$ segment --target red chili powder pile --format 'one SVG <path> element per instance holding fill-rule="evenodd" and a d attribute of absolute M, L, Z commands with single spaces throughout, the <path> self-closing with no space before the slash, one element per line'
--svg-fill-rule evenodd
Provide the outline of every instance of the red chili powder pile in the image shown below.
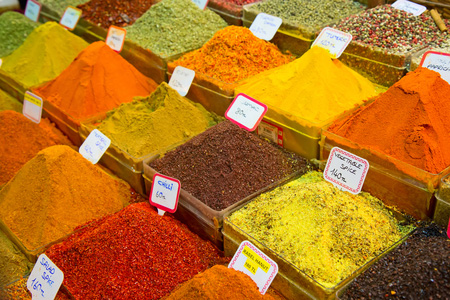
<path fill-rule="evenodd" d="M 68 115 L 76 119 L 84 119 L 112 109 L 119 106 L 122 103 L 131 102 L 135 96 L 146 96 L 156 89 L 157 85 L 154 81 L 140 73 L 139 71 L 103 42 L 95 42 L 82 51 L 69 67 L 62 72 L 58 77 L 44 85 L 34 90 L 34 91 L 59 108 Z"/>
<path fill-rule="evenodd" d="M 376 150 L 434 174 L 438 173 L 450 165 L 450 85 L 440 77 L 439 73 L 423 68 L 418 68 L 416 71 L 409 73 L 385 92 L 376 98 L 374 102 L 360 109 L 352 115 L 345 119 L 332 125 L 328 130 L 370 149 Z"/>

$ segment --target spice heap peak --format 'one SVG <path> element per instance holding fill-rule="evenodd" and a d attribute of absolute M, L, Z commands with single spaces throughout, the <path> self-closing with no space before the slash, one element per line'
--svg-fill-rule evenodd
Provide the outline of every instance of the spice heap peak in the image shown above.
<path fill-rule="evenodd" d="M 0 15 L 0 58 L 4 57 L 10 54 L 22 44 L 30 33 L 37 27 L 39 26 L 39 24 L 31 20 L 24 15 L 20 13 L 11 11 L 7 11 Z"/>

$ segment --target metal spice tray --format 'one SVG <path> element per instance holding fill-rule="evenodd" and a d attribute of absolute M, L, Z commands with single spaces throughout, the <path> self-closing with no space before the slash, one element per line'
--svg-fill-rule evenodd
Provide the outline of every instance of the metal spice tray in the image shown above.
<path fill-rule="evenodd" d="M 436 203 L 436 207 L 434 213 L 433 219 L 435 223 L 443 227 L 447 228 L 449 224 L 450 216 L 450 173 L 442 177 L 439 183 L 439 189 L 436 195 L 437 202 Z"/>
<path fill-rule="evenodd" d="M 370 167 L 365 180 L 363 188 L 374 196 L 383 200 L 386 205 L 393 206 L 406 213 L 418 219 L 422 220 L 432 218 L 434 212 L 436 201 L 434 196 L 434 192 L 438 185 L 441 178 L 450 171 L 450 166 L 438 174 L 433 174 L 387 155 L 374 150 L 370 150 L 354 142 L 323 129 L 320 145 L 321 151 L 321 159 L 327 159 L 332 148 L 339 147 L 354 154 L 364 158 L 369 162 Z"/>

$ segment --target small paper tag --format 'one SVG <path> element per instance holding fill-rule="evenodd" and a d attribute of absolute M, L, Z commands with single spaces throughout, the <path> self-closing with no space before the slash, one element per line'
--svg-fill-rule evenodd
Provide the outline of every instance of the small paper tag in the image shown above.
<path fill-rule="evenodd" d="M 28 279 L 27 284 L 27 289 L 31 292 L 33 300 L 53 300 L 56 296 L 63 281 L 64 277 L 63 273 L 45 254 L 41 254 L 38 258 L 36 263 Z"/>
<path fill-rule="evenodd" d="M 65 11 L 61 19 L 60 20 L 60 24 L 64 27 L 70 30 L 73 30 L 76 26 L 82 14 L 82 10 L 79 9 L 72 6 L 68 6 Z"/>
<path fill-rule="evenodd" d="M 181 66 L 177 66 L 174 71 L 169 81 L 169 86 L 178 91 L 178 92 L 182 97 L 186 96 L 188 92 L 193 80 L 195 76 L 195 71 L 185 68 Z"/>
<path fill-rule="evenodd" d="M 2 62 L 3 62 L 1 58 L 0 60 L 0 68 L 2 66 Z"/>
<path fill-rule="evenodd" d="M 419 16 L 428 9 L 424 6 L 407 0 L 397 0 L 396 2 L 391 5 L 393 7 L 397 9 L 411 13 L 415 16 Z"/>
<path fill-rule="evenodd" d="M 24 95 L 23 111 L 22 111 L 24 116 L 25 116 L 32 121 L 39 124 L 41 119 L 43 103 L 42 98 L 28 91 L 26 91 Z"/>
<path fill-rule="evenodd" d="M 89 135 L 80 147 L 79 152 L 82 156 L 94 164 L 96 164 L 107 150 L 111 143 L 110 139 L 97 129 L 94 129 Z"/>
<path fill-rule="evenodd" d="M 437 72 L 442 76 L 440 77 L 450 84 L 450 54 L 446 53 L 431 51 L 427 51 L 423 56 L 420 65 L 421 66 Z"/>
<path fill-rule="evenodd" d="M 277 144 L 282 147 L 283 147 L 283 128 L 275 125 L 264 120 L 261 120 L 261 121 L 257 128 L 257 134 L 262 136 Z"/>
<path fill-rule="evenodd" d="M 192 2 L 194 2 L 199 8 L 203 10 L 205 9 L 207 5 L 209 0 L 192 0 Z"/>
<path fill-rule="evenodd" d="M 339 57 L 343 52 L 351 41 L 353 36 L 349 33 L 343 32 L 333 28 L 325 27 L 320 33 L 313 43 L 311 47 L 318 46 L 326 49 L 330 52 L 331 56 L 335 59 Z"/>
<path fill-rule="evenodd" d="M 225 113 L 225 117 L 242 128 L 244 128 L 249 131 L 254 131 L 264 116 L 267 110 L 267 105 L 264 104 L 240 92 L 235 98 Z"/>
<path fill-rule="evenodd" d="M 110 48 L 119 53 L 121 52 L 124 44 L 126 33 L 126 29 L 111 25 L 109 28 L 106 40 L 106 43 Z"/>
<path fill-rule="evenodd" d="M 257 37 L 264 40 L 269 41 L 273 38 L 282 23 L 282 19 L 278 17 L 270 15 L 263 13 L 259 13 L 249 28 L 252 33 Z"/>
<path fill-rule="evenodd" d="M 181 185 L 179 180 L 160 174 L 154 174 L 151 192 L 149 200 L 150 204 L 158 208 L 158 210 L 162 210 L 170 213 L 174 213 L 177 209 L 178 202 Z"/>
<path fill-rule="evenodd" d="M 361 190 L 367 173 L 369 169 L 369 165 L 368 161 L 353 154 L 337 147 L 333 147 L 331 151 L 323 174 L 325 179 L 340 189 L 347 191 L 353 194 L 358 194 Z"/>
<path fill-rule="evenodd" d="M 24 15 L 34 22 L 38 22 L 39 17 L 41 9 L 41 4 L 34 0 L 28 0 L 26 6 Z"/>
<path fill-rule="evenodd" d="M 268 257 L 249 241 L 243 241 L 230 262 L 228 267 L 242 272 L 250 276 L 257 285 L 260 293 L 264 295 L 278 272 L 278 264 Z"/>

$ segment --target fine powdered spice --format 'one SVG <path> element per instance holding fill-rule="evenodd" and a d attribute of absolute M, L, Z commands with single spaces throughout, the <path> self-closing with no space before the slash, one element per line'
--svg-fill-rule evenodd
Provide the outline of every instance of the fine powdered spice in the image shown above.
<path fill-rule="evenodd" d="M 169 152 L 163 157 L 152 162 L 150 166 L 160 173 L 179 179 L 182 184 L 182 188 L 210 207 L 216 210 L 222 210 L 245 198 L 255 192 L 300 170 L 304 170 L 306 162 L 303 158 L 276 147 L 268 142 L 228 121 L 224 121 L 200 134 L 174 150 Z"/>
<path fill-rule="evenodd" d="M 44 85 L 34 90 L 34 92 L 42 96 L 71 117 L 79 120 L 94 116 L 108 111 L 126 102 L 131 102 L 135 96 L 146 96 L 156 89 L 157 85 L 154 81 L 140 73 L 139 71 L 103 42 L 94 42 L 78 55 L 78 56 L 68 68 L 61 73 L 58 77 Z"/>
<path fill-rule="evenodd" d="M 56 12 L 61 16 L 69 5 L 75 7 L 78 5 L 82 4 L 87 2 L 89 0 L 40 0 L 39 2 L 45 5 L 52 10 Z"/>
<path fill-rule="evenodd" d="M 132 26 L 126 27 L 128 39 L 162 57 L 167 57 L 193 50 L 199 48 L 211 38 L 212 38 L 215 32 L 227 26 L 226 22 L 219 16 L 208 9 L 202 11 L 192 0 L 164 0 L 153 6 L 135 22 Z"/>
<path fill-rule="evenodd" d="M 17 12 L 8 11 L 0 15 L 0 58 L 4 57 L 10 54 L 22 44 L 30 33 L 37 27 L 39 26 L 39 24 L 30 20 L 30 19 L 21 14 Z"/>
<path fill-rule="evenodd" d="M 411 226 L 401 226 L 380 200 L 365 192 L 355 195 L 341 191 L 330 183 L 324 180 L 321 172 L 313 171 L 295 180 L 259 196 L 243 208 L 233 213 L 228 220 L 254 238 L 260 243 L 271 249 L 283 257 L 324 286 L 331 288 L 349 276 L 360 267 L 378 255 L 412 230 Z"/>
<path fill-rule="evenodd" d="M 32 300 L 31 294 L 27 288 L 28 277 L 24 277 L 7 286 L 4 287 L 4 289 L 0 289 L 0 298 L 3 300 Z M 55 300 L 70 300 L 71 298 L 65 293 L 60 289 L 56 295 Z"/>
<path fill-rule="evenodd" d="M 338 60 L 332 60 L 327 50 L 319 47 L 313 47 L 300 58 L 288 64 L 266 71 L 242 81 L 241 85 L 237 87 L 235 93 L 244 93 L 272 107 L 314 123 L 327 121 L 352 108 L 361 104 L 366 100 L 376 95 L 375 88 L 371 82 L 346 66 Z"/>
<path fill-rule="evenodd" d="M 287 63 L 293 60 L 293 56 L 283 54 L 275 45 L 256 37 L 248 28 L 235 26 L 229 26 L 217 32 L 212 39 L 207 42 L 202 48 L 184 55 L 179 59 L 168 65 L 173 69 L 179 65 L 195 71 L 197 78 L 208 81 L 211 81 L 224 90 L 233 92 L 238 81 L 257 74 L 261 72 Z"/>
<path fill-rule="evenodd" d="M 0 287 L 2 287 L 25 275 L 31 271 L 33 264 L 27 260 L 25 256 L 8 238 L 0 229 Z"/>
<path fill-rule="evenodd" d="M 443 229 L 432 223 L 431 225 L 418 229 L 407 241 L 385 257 L 380 260 L 358 277 L 354 281 L 341 298 L 345 300 L 354 299 L 450 299 L 450 270 L 449 266 L 450 254 L 450 241 Z"/>
<path fill-rule="evenodd" d="M 46 118 L 42 118 L 40 124 L 36 124 L 20 113 L 12 111 L 0 111 L 0 118 L 0 186 L 7 183 L 19 171 L 23 165 L 31 159 L 40 151 L 48 147 L 60 144 L 67 145 L 71 145 L 70 141 Z"/>
<path fill-rule="evenodd" d="M 18 238 L 27 249 L 34 250 L 69 234 L 78 226 L 86 222 L 120 210 L 128 203 L 130 196 L 130 187 L 123 182 L 117 181 L 67 146 L 53 146 L 43 150 L 21 168 L 12 180 L 0 191 L 0 218 Z"/>
<path fill-rule="evenodd" d="M 159 299 L 168 294 L 179 284 L 217 263 L 224 263 L 226 259 L 220 257 L 219 251 L 211 244 L 203 240 L 188 230 L 186 226 L 167 215 L 160 217 L 148 203 L 139 203 L 130 205 L 116 214 L 98 220 L 90 224 L 71 236 L 65 241 L 52 247 L 45 253 L 64 273 L 64 283 L 68 290 L 78 299 Z"/>
<path fill-rule="evenodd" d="M 437 174 L 450 165 L 450 109 L 450 103 L 447 99 L 450 94 L 450 85 L 440 77 L 439 73 L 423 68 L 419 68 L 409 73 L 384 93 L 377 97 L 373 103 L 361 108 L 353 114 L 341 121 L 337 122 L 330 127 L 329 131 L 357 143 L 361 146 L 381 152 L 433 174 Z"/>
<path fill-rule="evenodd" d="M 216 300 L 214 299 L 229 300 L 239 299 L 256 300 L 258 299 L 263 300 L 273 300 L 274 298 L 268 294 L 262 295 L 259 291 L 254 281 L 247 275 L 242 272 L 221 265 L 217 265 L 197 275 L 180 286 L 167 297 L 163 300 Z"/>
<path fill-rule="evenodd" d="M 163 82 L 151 95 L 145 98 L 138 99 L 130 103 L 123 104 L 118 108 L 108 113 L 106 119 L 97 127 L 100 131 L 111 139 L 114 144 L 134 157 L 138 158 L 181 142 L 194 136 L 202 132 L 208 128 L 218 123 L 222 118 L 205 110 L 200 104 L 194 103 L 186 98 L 180 96 L 178 92 L 169 87 L 167 83 Z"/>
<path fill-rule="evenodd" d="M 38 85 L 53 79 L 57 76 L 67 67 L 71 64 L 74 59 L 82 50 L 88 46 L 87 42 L 65 29 L 55 22 L 47 22 L 33 30 L 26 39 L 24 43 L 8 56 L 3 58 L 3 62 L 1 69 L 8 73 L 14 78 L 29 87 Z"/>
<path fill-rule="evenodd" d="M 83 12 L 82 17 L 87 20 L 103 28 L 107 29 L 112 25 L 121 27 L 133 24 L 136 20 L 152 6 L 158 0 L 129 0 L 125 1 L 115 0 L 92 0 L 78 6 Z"/>
<path fill-rule="evenodd" d="M 12 110 L 18 112 L 22 112 L 23 108 L 23 105 L 16 99 L 6 92 L 0 89 L 0 111 L 8 110 Z"/>

